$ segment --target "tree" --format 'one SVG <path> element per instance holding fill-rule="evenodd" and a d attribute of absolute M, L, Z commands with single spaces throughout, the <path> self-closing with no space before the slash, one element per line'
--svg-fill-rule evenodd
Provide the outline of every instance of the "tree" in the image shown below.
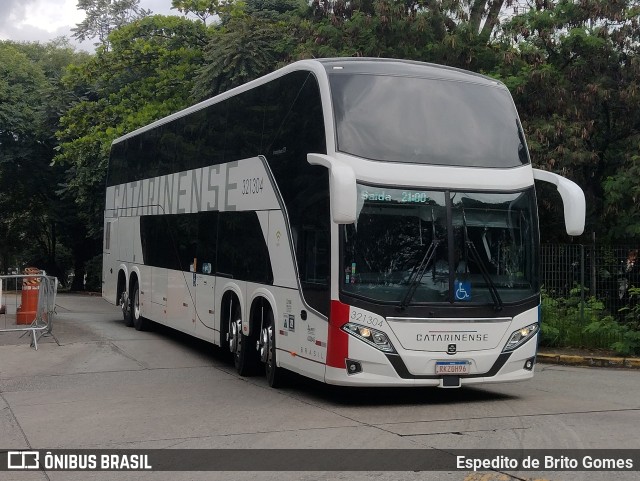
<path fill-rule="evenodd" d="M 58 115 L 68 102 L 67 93 L 61 86 L 60 81 L 63 71 L 69 63 L 84 58 L 86 54 L 75 52 L 66 40 L 58 39 L 47 44 L 0 42 L 0 192 L 0 212 L 0 271 L 27 263 L 36 265 L 56 275 L 62 274 L 58 235 L 60 219 L 66 215 L 60 207 L 63 202 L 57 194 L 57 184 L 62 178 L 63 170 L 50 164 L 55 152 L 55 140 L 53 135 L 57 127 Z"/>
<path fill-rule="evenodd" d="M 503 60 L 495 72 L 511 89 L 520 112 L 534 162 L 539 167 L 560 172 L 577 181 L 586 192 L 588 211 L 587 233 L 597 231 L 609 241 L 624 242 L 638 239 L 640 234 L 636 221 L 640 218 L 636 200 L 640 181 L 628 174 L 634 172 L 639 144 L 640 123 L 638 81 L 640 74 L 638 11 L 640 2 L 627 0 L 614 2 L 560 0 L 556 2 L 537 2 L 537 6 L 511 20 L 505 27 L 502 40 L 505 44 Z M 557 210 L 557 203 L 546 205 L 548 210 Z"/>
<path fill-rule="evenodd" d="M 497 60 L 497 54 L 492 40 L 499 24 L 500 14 L 509 2 L 502 0 L 439 0 L 435 1 L 377 0 L 348 1 L 344 0 L 313 0 L 312 5 L 315 20 L 307 24 L 308 29 L 303 36 L 304 40 L 297 52 L 298 56 L 357 56 L 392 57 L 428 61 L 479 71 L 492 70 Z"/>
<path fill-rule="evenodd" d="M 204 62 L 198 73 L 193 92 L 195 98 L 204 99 L 233 88 L 274 70 L 289 60 L 296 44 L 296 36 L 295 25 L 297 21 L 293 14 L 302 7 L 298 1 L 279 2 L 277 6 L 265 1 L 249 1 L 242 5 L 237 5 L 233 13 L 223 25 L 215 28 L 204 51 Z"/>
<path fill-rule="evenodd" d="M 172 9 L 176 9 L 185 15 L 192 14 L 205 24 L 209 18 L 215 18 L 224 22 L 244 8 L 244 2 L 240 2 L 236 0 L 172 0 Z"/>
<path fill-rule="evenodd" d="M 105 181 L 110 145 L 115 138 L 177 111 L 193 103 L 190 93 L 195 70 L 202 62 L 202 48 L 207 38 L 206 26 L 181 17 L 156 15 L 143 18 L 112 32 L 108 39 L 112 49 L 98 49 L 97 54 L 85 63 L 71 67 L 64 79 L 65 87 L 76 93 L 78 100 L 62 115 L 57 135 L 61 147 L 54 163 L 61 166 L 68 172 L 61 190 L 73 198 L 82 221 L 80 228 L 84 229 L 84 235 L 79 237 L 86 247 L 77 251 L 75 279 L 82 279 L 86 262 L 100 252 Z"/>
<path fill-rule="evenodd" d="M 139 7 L 140 0 L 78 0 L 77 8 L 86 12 L 86 18 L 74 28 L 72 28 L 74 38 L 80 41 L 91 39 L 98 38 L 98 42 L 93 45 L 109 48 L 108 37 L 111 32 L 138 19 L 144 18 L 152 13 L 150 10 L 143 9 Z"/>

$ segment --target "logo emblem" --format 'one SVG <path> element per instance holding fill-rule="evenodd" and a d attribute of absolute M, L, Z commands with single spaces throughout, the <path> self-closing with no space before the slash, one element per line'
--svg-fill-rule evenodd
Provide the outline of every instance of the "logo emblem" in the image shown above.
<path fill-rule="evenodd" d="M 456 344 L 449 344 L 447 348 L 447 353 L 450 354 L 454 354 L 457 352 L 457 348 Z"/>

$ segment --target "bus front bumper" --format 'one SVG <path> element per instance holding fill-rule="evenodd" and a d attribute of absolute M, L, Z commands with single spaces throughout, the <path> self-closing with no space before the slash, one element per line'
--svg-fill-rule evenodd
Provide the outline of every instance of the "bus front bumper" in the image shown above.
<path fill-rule="evenodd" d="M 512 352 L 502 353 L 500 349 L 480 351 L 471 351 L 448 355 L 444 353 L 428 353 L 417 351 L 399 350 L 398 354 L 386 354 L 359 342 L 349 342 L 349 359 L 345 359 L 345 368 L 326 366 L 325 382 L 338 385 L 381 386 L 412 386 L 457 387 L 478 384 L 525 381 L 533 377 L 538 338 L 536 334 L 524 344 Z M 467 361 L 469 365 L 469 373 L 458 376 L 449 376 L 435 375 L 437 361 Z"/>

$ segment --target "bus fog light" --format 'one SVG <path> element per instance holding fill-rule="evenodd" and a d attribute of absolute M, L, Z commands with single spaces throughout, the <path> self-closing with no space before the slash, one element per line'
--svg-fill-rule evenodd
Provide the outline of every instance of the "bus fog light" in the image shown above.
<path fill-rule="evenodd" d="M 529 371 L 533 370 L 534 365 L 535 361 L 535 358 L 529 358 L 531 359 L 527 359 L 524 366 L 524 369 Z"/>
<path fill-rule="evenodd" d="M 539 323 L 533 323 L 512 333 L 508 341 L 503 349 L 503 352 L 509 352 L 514 350 L 523 344 L 527 341 L 537 333 L 539 329 Z"/>
<path fill-rule="evenodd" d="M 345 359 L 346 364 L 347 374 L 350 375 L 357 374 L 362 372 L 362 366 L 360 362 L 349 359 Z"/>
<path fill-rule="evenodd" d="M 342 326 L 342 330 L 372 346 L 384 352 L 395 353 L 396 351 L 386 334 L 380 331 L 366 327 L 353 323 L 348 323 Z"/>

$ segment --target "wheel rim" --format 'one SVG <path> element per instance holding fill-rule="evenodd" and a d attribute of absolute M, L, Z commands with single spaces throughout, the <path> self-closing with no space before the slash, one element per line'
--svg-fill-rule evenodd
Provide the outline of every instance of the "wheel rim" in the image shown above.
<path fill-rule="evenodd" d="M 263 327 L 261 335 L 260 350 L 260 354 L 261 362 L 267 363 L 269 358 L 270 352 L 270 335 L 269 331 L 270 327 Z"/>
<path fill-rule="evenodd" d="M 273 345 L 274 339 L 273 340 L 274 334 L 273 326 L 271 325 L 267 328 L 268 342 L 268 348 L 266 354 L 266 369 L 269 374 L 273 369 L 273 361 L 274 354 L 273 350 L 274 344 Z"/>
<path fill-rule="evenodd" d="M 127 311 L 126 293 L 124 292 L 122 292 L 120 298 L 120 307 L 124 315 L 126 315 Z"/>
<path fill-rule="evenodd" d="M 136 288 L 135 292 L 134 293 L 134 303 L 133 301 L 134 307 L 134 315 L 136 319 L 140 319 L 140 310 L 139 293 L 139 289 Z"/>
<path fill-rule="evenodd" d="M 234 354 L 238 352 L 239 342 L 239 329 L 240 319 L 235 321 L 231 321 L 230 323 L 229 347 L 230 351 Z"/>

